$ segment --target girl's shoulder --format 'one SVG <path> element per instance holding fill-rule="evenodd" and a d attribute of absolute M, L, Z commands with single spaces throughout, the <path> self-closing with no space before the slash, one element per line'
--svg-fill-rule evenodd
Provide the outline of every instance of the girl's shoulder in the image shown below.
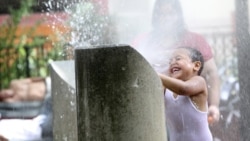
<path fill-rule="evenodd" d="M 206 82 L 204 77 L 200 76 L 201 75 L 197 75 L 195 76 L 194 76 L 190 79 L 196 79 L 198 81 Z"/>
<path fill-rule="evenodd" d="M 202 88 L 206 89 L 207 88 L 206 79 L 205 81 L 204 77 L 200 76 L 194 76 L 191 78 L 192 80 L 197 82 L 200 88 Z"/>

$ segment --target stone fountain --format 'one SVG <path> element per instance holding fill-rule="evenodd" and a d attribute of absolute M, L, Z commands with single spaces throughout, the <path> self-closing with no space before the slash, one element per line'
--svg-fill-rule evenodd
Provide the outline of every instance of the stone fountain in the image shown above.
<path fill-rule="evenodd" d="M 131 47 L 126 45 L 107 45 L 105 46 L 96 46 L 89 48 L 76 48 L 74 52 L 75 54 L 75 59 L 70 61 L 59 61 L 51 63 L 52 90 L 53 110 L 53 132 L 55 141 L 68 140 L 72 141 L 76 140 L 83 141 L 166 141 L 166 135 L 164 111 L 164 107 L 163 90 L 161 82 L 157 74 L 148 62 L 135 50 Z"/>

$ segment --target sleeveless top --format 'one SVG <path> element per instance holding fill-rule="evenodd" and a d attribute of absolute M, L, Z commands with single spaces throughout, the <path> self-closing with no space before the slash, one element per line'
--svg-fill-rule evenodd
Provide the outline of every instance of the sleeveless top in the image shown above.
<path fill-rule="evenodd" d="M 179 95 L 175 98 L 172 92 L 166 89 L 165 96 L 165 108 L 166 120 L 167 128 L 169 132 L 169 135 L 170 141 L 212 141 L 212 135 L 210 131 L 207 119 L 207 112 L 204 112 L 197 109 L 191 100 L 190 97 L 186 96 Z"/>

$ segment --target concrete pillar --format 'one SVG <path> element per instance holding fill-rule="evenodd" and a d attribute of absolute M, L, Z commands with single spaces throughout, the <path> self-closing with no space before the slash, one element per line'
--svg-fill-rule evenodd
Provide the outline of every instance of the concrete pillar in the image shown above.
<path fill-rule="evenodd" d="M 50 64 L 52 88 L 52 100 L 53 108 L 52 106 L 53 112 L 53 140 L 56 141 L 77 141 L 77 113 L 76 106 L 75 85 L 75 65 L 74 61 L 55 61 Z"/>
<path fill-rule="evenodd" d="M 166 135 L 164 111 L 164 105 L 163 90 L 161 82 L 157 74 L 150 65 L 139 53 L 129 46 L 107 46 L 87 48 L 79 48 L 75 49 L 76 92 L 77 114 L 78 138 L 79 141 L 166 141 Z M 63 108 L 65 102 L 60 102 Z"/>

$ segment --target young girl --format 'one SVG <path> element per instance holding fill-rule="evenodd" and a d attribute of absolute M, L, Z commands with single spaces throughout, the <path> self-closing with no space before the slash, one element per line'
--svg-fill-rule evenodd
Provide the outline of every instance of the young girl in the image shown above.
<path fill-rule="evenodd" d="M 198 49 L 203 55 L 204 61 L 204 67 L 203 71 L 201 75 L 205 78 L 208 88 L 208 105 L 209 103 L 208 111 L 208 115 L 210 119 L 210 123 L 211 125 L 218 122 L 220 118 L 219 104 L 220 102 L 220 80 L 215 62 L 212 51 L 211 47 L 203 36 L 197 33 L 190 31 L 187 27 L 185 23 L 182 9 L 181 4 L 179 0 L 155 0 L 152 13 L 152 29 L 151 31 L 137 37 L 134 41 L 132 45 L 134 47 L 153 65 L 157 72 L 165 72 L 168 67 L 167 66 L 165 61 L 169 56 L 169 50 L 176 48 L 180 46 L 187 46 Z"/>
<path fill-rule="evenodd" d="M 211 133 L 209 129 L 207 118 L 208 106 L 207 99 L 208 95 L 206 83 L 203 77 L 200 76 L 201 72 L 203 68 L 204 62 L 202 54 L 194 48 L 184 47 L 180 47 L 175 50 L 170 60 L 169 65 L 168 76 L 163 74 L 159 74 L 163 84 L 165 92 L 165 107 L 167 127 L 168 128 L 170 141 L 212 141 L 212 137 Z"/>

